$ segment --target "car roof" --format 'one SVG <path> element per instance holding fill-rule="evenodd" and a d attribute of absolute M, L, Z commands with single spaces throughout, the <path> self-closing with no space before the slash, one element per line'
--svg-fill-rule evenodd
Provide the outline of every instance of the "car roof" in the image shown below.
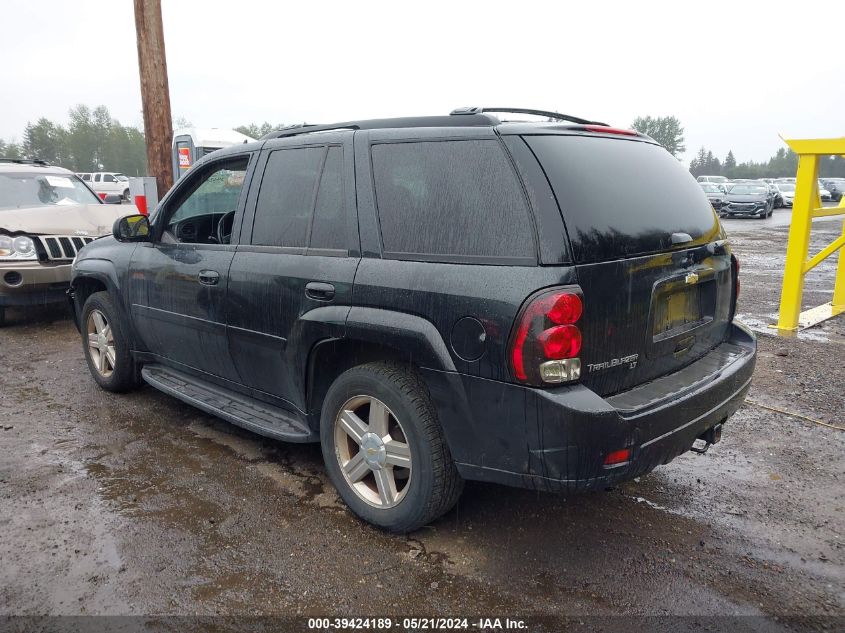
<path fill-rule="evenodd" d="M 615 128 L 603 123 L 555 112 L 520 108 L 488 108 L 475 107 L 457 109 L 446 115 L 357 120 L 328 124 L 298 124 L 275 130 L 261 137 L 258 141 L 227 146 L 201 157 L 194 165 L 205 164 L 209 156 L 222 158 L 229 155 L 260 150 L 270 140 L 330 132 L 424 128 L 433 129 L 443 129 L 444 133 L 454 136 L 462 128 L 488 128 L 504 135 L 543 134 L 575 134 L 595 136 L 612 136 L 619 139 L 639 141 L 657 144 L 651 137 L 636 131 Z M 540 116 L 556 121 L 502 120 L 490 112 Z"/>
<path fill-rule="evenodd" d="M 42 161 L 34 161 L 22 159 L 10 159 L 0 158 L 0 171 L 7 173 L 29 173 L 38 172 L 58 174 L 76 175 L 72 171 L 58 166 L 48 164 Z"/>

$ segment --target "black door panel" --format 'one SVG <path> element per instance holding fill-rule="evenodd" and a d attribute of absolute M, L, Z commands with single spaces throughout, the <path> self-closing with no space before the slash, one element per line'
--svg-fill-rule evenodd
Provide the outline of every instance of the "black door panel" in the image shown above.
<path fill-rule="evenodd" d="M 229 278 L 230 289 L 227 300 L 227 309 L 229 316 L 229 344 L 234 365 L 243 382 L 249 386 L 293 402 L 297 400 L 287 354 L 288 338 L 297 321 L 311 310 L 324 306 L 329 302 L 334 305 L 350 306 L 352 296 L 352 285 L 358 258 L 291 255 L 278 252 L 239 250 L 235 255 Z M 314 282 L 332 286 L 335 292 L 330 300 L 310 298 L 306 293 L 306 286 Z M 298 341 L 291 341 L 291 345 L 297 345 Z"/>
<path fill-rule="evenodd" d="M 244 196 L 244 184 L 248 182 L 251 154 L 240 154 L 211 162 L 183 178 L 163 202 L 154 219 L 154 241 L 141 244 L 134 250 L 129 271 L 129 303 L 135 329 L 145 348 L 163 361 L 229 380 L 240 381 L 228 351 L 225 304 L 229 270 L 235 251 L 235 245 L 217 243 L 215 226 L 223 216 L 235 211 L 235 223 L 239 222 Z"/>
<path fill-rule="evenodd" d="M 255 183 L 249 193 L 242 231 L 242 243 L 235 253 L 229 274 L 226 308 L 229 349 L 234 368 L 245 385 L 283 399 L 304 411 L 303 376 L 296 374 L 294 357 L 307 356 L 306 342 L 298 334 L 303 318 L 316 309 L 335 306 L 342 310 L 351 306 L 353 278 L 359 261 L 352 144 L 352 131 L 325 134 L 308 141 L 294 138 L 268 142 L 257 164 Z M 342 336 L 344 330 L 334 323 L 325 325 L 325 338 Z M 315 335 L 311 328 L 308 341 Z"/>
<path fill-rule="evenodd" d="M 234 255 L 234 246 L 174 244 L 142 244 L 133 253 L 130 301 L 135 330 L 148 350 L 165 359 L 230 380 L 239 380 L 230 361 L 226 339 L 224 303 L 228 270 Z M 209 275 L 210 270 L 217 272 L 218 282 L 210 285 L 202 282 L 200 277 Z"/>

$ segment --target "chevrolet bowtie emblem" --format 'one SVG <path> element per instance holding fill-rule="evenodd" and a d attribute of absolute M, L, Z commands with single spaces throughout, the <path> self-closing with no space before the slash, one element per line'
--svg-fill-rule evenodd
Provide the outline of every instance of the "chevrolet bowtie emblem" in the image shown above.
<path fill-rule="evenodd" d="M 371 456 L 376 454 L 377 452 L 378 451 L 374 448 L 367 448 L 367 454 Z"/>
<path fill-rule="evenodd" d="M 695 272 L 691 272 L 686 274 L 685 279 L 685 283 L 688 284 L 693 284 L 697 283 L 699 279 L 699 275 Z"/>

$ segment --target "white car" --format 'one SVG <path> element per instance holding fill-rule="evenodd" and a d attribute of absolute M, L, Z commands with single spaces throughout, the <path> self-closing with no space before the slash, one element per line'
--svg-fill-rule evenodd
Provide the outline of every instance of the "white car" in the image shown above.
<path fill-rule="evenodd" d="M 795 183 L 789 183 L 779 182 L 774 184 L 780 193 L 783 201 L 783 206 L 792 208 L 795 194 Z"/>
<path fill-rule="evenodd" d="M 119 194 L 123 199 L 128 201 L 130 197 L 128 177 L 121 173 L 117 172 L 94 172 L 92 173 L 79 173 L 77 174 L 102 200 L 106 194 Z"/>

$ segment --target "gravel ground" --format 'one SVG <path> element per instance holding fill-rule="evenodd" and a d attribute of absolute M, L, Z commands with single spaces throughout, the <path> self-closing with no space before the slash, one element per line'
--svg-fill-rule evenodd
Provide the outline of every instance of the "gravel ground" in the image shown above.
<path fill-rule="evenodd" d="M 704 455 L 689 453 L 649 475 L 605 492 L 565 497 L 470 482 L 457 508 L 437 522 L 407 537 L 388 536 L 357 521 L 345 508 L 324 475 L 318 446 L 273 443 L 226 424 L 148 387 L 122 397 L 100 391 L 88 375 L 78 335 L 63 308 L 8 313 L 10 323 L 0 334 L 0 615 L 143 615 L 314 616 L 389 615 L 528 617 L 532 630 L 560 630 L 559 616 L 576 617 L 573 626 L 587 626 L 603 615 L 647 616 L 680 616 L 682 620 L 647 619 L 648 627 L 678 630 L 678 623 L 722 628 L 731 615 L 730 630 L 845 630 L 845 433 L 793 415 L 845 427 L 845 318 L 837 318 L 793 338 L 775 337 L 767 327 L 776 314 L 789 211 L 780 210 L 769 220 L 727 220 L 725 224 L 742 265 L 741 318 L 760 333 L 757 369 L 747 404 L 726 425 L 723 441 Z M 807 306 L 830 301 L 835 260 L 822 265 L 807 278 Z M 814 226 L 815 251 L 839 234 L 841 222 L 823 221 Z M 306 627 L 298 620 L 286 628 Z"/>

